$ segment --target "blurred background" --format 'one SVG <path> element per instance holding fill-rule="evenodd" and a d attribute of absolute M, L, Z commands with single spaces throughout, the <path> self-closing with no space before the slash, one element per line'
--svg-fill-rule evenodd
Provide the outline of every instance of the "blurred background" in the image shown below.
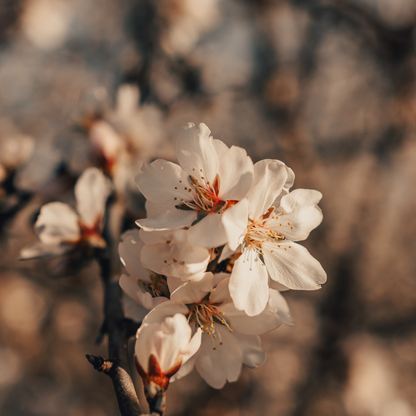
<path fill-rule="evenodd" d="M 119 414 L 110 379 L 95 371 L 85 359 L 86 352 L 106 356 L 106 343 L 98 347 L 94 343 L 103 320 L 103 294 L 96 265 L 91 264 L 65 277 L 65 264 L 41 261 L 18 262 L 21 248 L 38 240 L 32 228 L 41 205 L 54 200 L 74 203 L 72 187 L 84 168 L 93 164 L 112 170 L 112 143 L 119 140 L 124 148 L 115 180 L 128 208 L 125 228 L 133 228 L 134 220 L 143 215 L 143 201 L 132 181 L 142 162 L 161 157 L 175 161 L 174 142 L 182 124 L 205 122 L 217 139 L 246 148 L 254 162 L 264 158 L 281 159 L 296 172 L 295 187 L 318 188 L 323 194 L 324 222 L 304 244 L 328 271 L 328 281 L 319 292 L 285 292 L 296 326 L 282 328 L 261 337 L 268 357 L 265 365 L 255 370 L 244 369 L 239 380 L 218 391 L 207 386 L 196 372 L 169 387 L 166 416 L 193 415 L 254 416 L 416 416 L 416 408 L 416 202 L 416 2 L 408 0 L 0 0 L 0 230 L 0 414 L 7 416 L 107 416 Z"/>

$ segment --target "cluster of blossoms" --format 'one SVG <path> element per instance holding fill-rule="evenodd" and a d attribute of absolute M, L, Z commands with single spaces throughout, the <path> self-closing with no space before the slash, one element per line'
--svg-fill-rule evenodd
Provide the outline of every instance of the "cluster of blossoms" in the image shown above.
<path fill-rule="evenodd" d="M 213 138 L 207 126 L 187 124 L 178 137 L 176 153 L 180 165 L 159 159 L 144 165 L 136 178 L 137 185 L 146 198 L 147 218 L 136 221 L 140 229 L 125 232 L 119 247 L 120 258 L 128 273 L 120 277 L 120 285 L 130 298 L 127 312 L 132 318 L 144 319 L 136 341 L 136 366 L 143 379 L 148 397 L 154 398 L 168 387 L 169 381 L 183 377 L 195 367 L 205 381 L 215 389 L 238 379 L 243 364 L 253 368 L 262 364 L 266 358 L 258 336 L 279 327 L 283 323 L 291 326 L 292 322 L 288 306 L 280 291 L 291 289 L 316 290 L 326 281 L 326 274 L 318 261 L 298 242 L 306 239 L 311 231 L 322 222 L 322 213 L 317 205 L 322 196 L 317 190 L 299 189 L 289 192 L 294 182 L 294 172 L 280 161 L 267 159 L 254 164 L 244 149 L 234 146 L 230 148 L 220 141 Z"/>
<path fill-rule="evenodd" d="M 234 146 L 230 148 L 220 141 L 213 138 L 207 126 L 188 124 L 179 134 L 176 150 L 179 165 L 159 159 L 149 164 L 144 164 L 136 178 L 136 183 L 146 199 L 147 218 L 136 220 L 138 228 L 124 233 L 119 244 L 119 254 L 126 271 L 120 278 L 120 286 L 128 296 L 125 311 L 127 316 L 142 323 L 136 335 L 135 362 L 137 370 L 143 380 L 146 395 L 152 410 L 163 413 L 166 390 L 170 382 L 187 375 L 194 367 L 210 386 L 219 388 L 238 379 L 243 365 L 254 368 L 264 363 L 266 357 L 258 336 L 285 324 L 291 325 L 292 321 L 288 305 L 280 292 L 286 290 L 316 290 L 326 281 L 326 274 L 318 261 L 298 242 L 306 239 L 311 231 L 322 222 L 322 214 L 318 204 L 322 196 L 317 190 L 299 189 L 289 192 L 294 182 L 294 172 L 280 161 L 267 159 L 254 164 L 244 149 Z M 67 204 L 55 202 L 43 206 L 34 227 L 41 241 L 22 250 L 22 259 L 64 255 L 73 257 L 74 253 L 91 254 L 106 247 L 102 232 L 106 203 L 114 188 L 109 178 L 96 168 L 87 168 L 75 184 L 76 211 Z"/>

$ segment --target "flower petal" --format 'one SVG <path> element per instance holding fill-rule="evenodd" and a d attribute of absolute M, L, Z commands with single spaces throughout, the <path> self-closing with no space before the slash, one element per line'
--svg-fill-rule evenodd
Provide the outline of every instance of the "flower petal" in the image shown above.
<path fill-rule="evenodd" d="M 58 245 L 56 244 L 46 244 L 42 242 L 37 242 L 22 249 L 20 253 L 20 260 L 27 260 L 41 258 L 51 256 L 55 257 L 62 255 L 73 248 L 73 245 L 67 244 Z"/>
<path fill-rule="evenodd" d="M 158 159 L 150 164 L 144 164 L 141 169 L 141 172 L 135 177 L 135 181 L 141 193 L 150 201 L 163 205 L 173 207 L 179 203 L 180 199 L 190 200 L 188 192 L 184 190 L 184 186 L 189 184 L 189 176 L 187 172 L 182 169 L 179 165 L 160 159 Z"/>
<path fill-rule="evenodd" d="M 234 334 L 238 341 L 241 349 L 243 353 L 243 364 L 251 368 L 255 368 L 263 364 L 265 360 L 265 352 L 261 346 L 261 342 L 260 337 L 256 336 L 241 334 L 236 332 Z"/>
<path fill-rule="evenodd" d="M 248 200 L 244 198 L 240 202 L 226 210 L 222 215 L 222 223 L 224 227 L 227 237 L 228 242 L 228 246 L 231 251 L 235 251 L 240 243 L 240 238 L 244 232 L 247 228 L 249 203 Z"/>
<path fill-rule="evenodd" d="M 127 296 L 126 295 L 123 299 L 123 307 L 125 315 L 125 317 L 129 318 L 137 322 L 142 322 L 145 317 L 149 312 L 149 310 L 140 305 L 134 301 L 131 297 Z"/>
<path fill-rule="evenodd" d="M 176 152 L 179 163 L 183 169 L 198 180 L 204 177 L 202 181 L 214 183 L 218 169 L 218 156 L 212 142 L 211 132 L 205 124 L 201 123 L 197 129 L 193 123 L 189 123 L 183 127 L 178 137 L 176 148 Z"/>
<path fill-rule="evenodd" d="M 174 367 L 177 363 L 182 351 L 187 345 L 191 337 L 192 331 L 184 315 L 179 313 L 171 317 L 166 318 L 163 323 L 143 324 L 137 333 L 137 337 L 135 347 L 135 357 L 146 372 L 149 370 L 148 365 L 150 355 L 154 354 L 163 373 L 166 373 Z"/>
<path fill-rule="evenodd" d="M 272 204 L 282 191 L 288 177 L 288 169 L 284 163 L 277 160 L 266 159 L 258 162 L 254 165 L 254 175 L 253 184 L 247 196 L 250 204 L 250 219 L 257 220 L 261 215 L 265 214 Z"/>
<path fill-rule="evenodd" d="M 213 288 L 214 281 L 214 277 L 212 273 L 207 272 L 202 279 L 197 282 L 190 281 L 180 286 L 176 291 L 171 294 L 171 300 L 177 302 L 184 304 L 196 303 L 202 300 Z"/>
<path fill-rule="evenodd" d="M 220 280 L 216 286 L 211 292 L 209 299 L 211 303 L 215 303 L 232 302 L 229 290 L 229 286 L 230 274 L 223 273 L 219 273 L 214 275 L 214 284 L 218 277 L 225 277 L 221 280 Z"/>
<path fill-rule="evenodd" d="M 140 255 L 141 263 L 154 272 L 179 278 L 185 280 L 190 279 L 194 276 L 202 273 L 206 270 L 210 257 L 208 250 L 201 247 L 193 246 L 186 243 L 172 244 L 160 243 L 162 244 L 145 245 L 141 251 Z"/>
<path fill-rule="evenodd" d="M 315 290 L 319 289 L 321 284 L 325 283 L 326 279 L 326 274 L 320 263 L 312 256 L 306 248 L 298 244 L 291 242 L 281 242 L 279 248 L 275 248 L 272 253 L 267 249 L 263 249 L 265 262 L 266 266 L 271 278 L 276 281 L 291 289 L 302 290 Z"/>
<path fill-rule="evenodd" d="M 293 320 L 290 313 L 289 307 L 285 299 L 280 292 L 276 290 L 270 289 L 269 304 L 271 308 L 273 308 L 280 317 L 283 323 L 290 326 L 293 326 Z"/>
<path fill-rule="evenodd" d="M 182 364 L 186 363 L 198 350 L 200 348 L 202 332 L 200 328 L 197 329 L 197 330 L 186 346 L 182 349 L 182 353 L 181 354 L 183 359 L 182 360 Z"/>
<path fill-rule="evenodd" d="M 220 311 L 224 313 L 224 318 L 232 329 L 243 334 L 254 335 L 259 335 L 270 331 L 277 328 L 282 324 L 282 320 L 278 315 L 275 310 L 268 306 L 258 315 L 252 316 L 247 315 L 244 311 L 240 311 L 230 302 L 219 307 Z"/>
<path fill-rule="evenodd" d="M 143 267 L 140 261 L 140 253 L 144 245 L 140 238 L 139 234 L 139 230 L 129 230 L 122 234 L 118 249 L 121 262 L 125 267 L 130 276 L 134 276 L 137 282 L 137 277 L 145 281 L 149 281 L 149 271 Z"/>
<path fill-rule="evenodd" d="M 111 193 L 112 187 L 110 180 L 97 168 L 87 168 L 76 183 L 74 191 L 77 202 L 77 209 L 82 221 L 86 226 L 91 227 L 101 223 L 104 216 L 106 203 L 108 197 Z"/>
<path fill-rule="evenodd" d="M 235 262 L 233 270 L 231 274 L 230 283 L 229 287 L 231 296 L 235 305 L 238 310 L 244 310 L 250 316 L 254 316 L 259 314 L 265 309 L 269 295 L 268 276 L 266 268 L 261 261 L 256 253 L 252 250 L 246 250 L 239 259 Z"/>
<path fill-rule="evenodd" d="M 44 205 L 41 209 L 37 220 L 35 224 L 35 229 L 41 241 L 47 244 L 54 244 L 58 245 L 62 242 L 77 242 L 80 236 L 79 217 L 69 205 L 59 202 L 54 202 Z"/>
<path fill-rule="evenodd" d="M 156 323 L 160 323 L 164 321 L 167 317 L 175 315 L 177 313 L 181 313 L 185 315 L 189 313 L 189 310 L 184 304 L 176 302 L 170 300 L 166 302 L 162 303 L 149 312 L 144 319 L 142 323 L 150 323 L 148 324 Z"/>
<path fill-rule="evenodd" d="M 322 221 L 323 217 L 321 209 L 317 205 L 322 198 L 322 194 L 316 190 L 308 189 L 297 189 L 282 197 L 277 212 L 284 212 L 284 215 L 279 214 L 277 219 L 272 218 L 268 221 L 266 226 L 276 231 L 285 236 L 288 240 L 295 241 L 301 241 L 306 239 L 312 230 L 316 228 Z"/>
<path fill-rule="evenodd" d="M 207 248 L 211 248 L 221 246 L 227 242 L 227 236 L 223 225 L 221 220 L 222 214 L 216 213 L 210 213 L 195 225 L 191 227 L 188 231 L 188 240 L 190 244 Z M 183 212 L 189 212 L 188 210 Z"/>
<path fill-rule="evenodd" d="M 220 179 L 220 191 L 219 195 L 222 200 L 239 200 L 245 197 L 250 189 L 252 184 L 254 172 L 253 162 L 245 150 L 239 147 L 233 146 L 220 156 L 218 168 L 218 172 Z"/>
<path fill-rule="evenodd" d="M 176 209 L 162 212 L 150 218 L 138 219 L 135 223 L 146 231 L 163 230 L 169 230 L 177 228 L 181 228 L 189 226 L 195 221 L 197 217 L 197 213 L 194 211 L 188 211 Z"/>
<path fill-rule="evenodd" d="M 237 380 L 240 374 L 243 360 L 243 355 L 237 339 L 224 325 L 217 325 L 216 328 L 219 334 L 216 339 L 206 333 L 202 334 L 202 341 L 200 349 L 196 357 L 196 367 L 201 376 L 211 387 L 219 389 L 223 387 L 227 381 L 232 382 Z M 220 338 L 222 342 L 221 346 L 219 342 Z"/>
<path fill-rule="evenodd" d="M 229 148 L 225 143 L 220 140 L 216 139 L 213 139 L 212 144 L 217 153 L 219 159 L 221 156 L 229 150 Z"/>

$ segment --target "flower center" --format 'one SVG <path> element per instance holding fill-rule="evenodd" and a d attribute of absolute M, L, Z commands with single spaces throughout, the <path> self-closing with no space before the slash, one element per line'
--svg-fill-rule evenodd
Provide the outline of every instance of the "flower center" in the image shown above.
<path fill-rule="evenodd" d="M 151 282 L 145 282 L 138 278 L 138 283 L 141 288 L 145 291 L 151 294 L 152 298 L 159 297 L 165 297 L 169 299 L 170 295 L 167 283 L 165 277 L 157 274 L 151 274 L 149 275 Z"/>
<path fill-rule="evenodd" d="M 219 345 L 223 345 L 220 332 L 216 330 L 215 324 L 219 324 L 227 327 L 230 332 L 234 332 L 226 321 L 224 317 L 225 313 L 218 310 L 218 309 L 215 305 L 208 303 L 210 301 L 203 300 L 199 303 L 195 303 L 188 306 L 189 311 L 188 322 L 195 322 L 202 331 L 207 333 L 207 335 L 211 335 L 213 339 L 213 349 L 216 349 L 214 341 L 217 337 L 217 333 L 219 340 Z"/>
<path fill-rule="evenodd" d="M 213 184 L 206 180 L 206 179 L 201 168 L 200 171 L 200 180 L 189 174 L 189 185 L 183 187 L 182 181 L 178 181 L 180 182 L 179 186 L 174 188 L 177 190 L 182 187 L 189 195 L 189 199 L 183 198 L 173 198 L 183 203 L 176 206 L 176 208 L 184 210 L 194 210 L 200 213 L 207 214 L 213 211 L 216 213 L 222 213 L 231 206 L 236 204 L 239 201 L 224 201 L 219 198 L 219 186 L 220 184 L 218 174 Z"/>

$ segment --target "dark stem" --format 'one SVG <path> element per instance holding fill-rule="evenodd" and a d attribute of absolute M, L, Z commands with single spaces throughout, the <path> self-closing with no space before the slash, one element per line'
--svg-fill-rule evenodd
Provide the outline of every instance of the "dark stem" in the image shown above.
<path fill-rule="evenodd" d="M 126 323 L 122 305 L 122 292 L 118 283 L 119 269 L 119 262 L 117 245 L 119 237 L 118 232 L 123 211 L 116 202 L 108 206 L 108 219 L 106 229 L 106 236 L 107 248 L 105 252 L 98 252 L 97 257 L 100 268 L 102 281 L 104 286 L 104 302 L 105 330 L 108 334 L 108 346 L 109 360 L 104 360 L 100 357 L 86 357 L 95 366 L 99 364 L 99 368 L 112 379 L 121 415 L 124 416 L 132 416 L 141 415 L 142 413 L 134 386 L 129 372 L 127 343 L 130 335 L 131 329 Z M 98 363 L 97 359 L 103 361 Z M 114 276 L 117 280 L 113 279 Z"/>

